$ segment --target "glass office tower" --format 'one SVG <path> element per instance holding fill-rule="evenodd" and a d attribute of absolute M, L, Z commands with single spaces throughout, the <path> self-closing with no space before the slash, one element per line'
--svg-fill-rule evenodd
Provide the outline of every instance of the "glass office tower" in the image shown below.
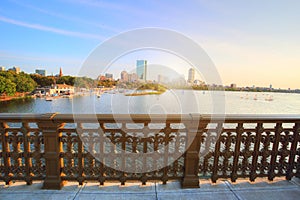
<path fill-rule="evenodd" d="M 137 60 L 136 67 L 136 72 L 139 80 L 146 81 L 147 79 L 147 61 L 145 60 Z"/>

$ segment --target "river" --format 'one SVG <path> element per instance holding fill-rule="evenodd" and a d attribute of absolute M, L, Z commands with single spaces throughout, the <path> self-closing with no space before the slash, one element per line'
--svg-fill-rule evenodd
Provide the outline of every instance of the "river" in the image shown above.
<path fill-rule="evenodd" d="M 132 113 L 141 113 L 158 114 L 167 113 L 171 114 L 192 113 L 211 114 L 216 113 L 237 114 L 300 114 L 300 94 L 287 93 L 239 92 L 202 91 L 184 90 L 169 90 L 161 95 L 127 96 L 122 93 L 103 93 L 100 98 L 93 94 L 82 96 L 77 96 L 72 99 L 64 98 L 55 99 L 52 101 L 48 101 L 39 98 L 35 99 L 30 99 L 16 100 L 5 102 L 0 102 L 0 113 L 51 113 L 55 112 L 64 113 Z"/>

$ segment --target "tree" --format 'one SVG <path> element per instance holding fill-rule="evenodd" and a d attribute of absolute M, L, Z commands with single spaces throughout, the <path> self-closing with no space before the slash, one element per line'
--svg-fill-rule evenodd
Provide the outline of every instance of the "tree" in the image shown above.
<path fill-rule="evenodd" d="M 98 81 L 98 85 L 97 83 L 98 86 L 109 87 L 107 88 L 111 87 L 116 86 L 118 82 L 113 80 L 107 80 L 109 79 L 105 80 L 102 80 Z"/>
<path fill-rule="evenodd" d="M 37 83 L 37 85 L 41 87 L 50 86 L 55 83 L 55 77 L 51 76 L 45 77 L 47 76 L 42 76 L 38 74 L 32 74 L 30 75 L 33 80 Z"/>
<path fill-rule="evenodd" d="M 36 83 L 29 75 L 24 73 L 24 72 L 19 73 L 21 74 L 16 74 L 15 77 L 14 82 L 16 85 L 16 91 L 19 92 L 30 92 L 34 90 L 37 84 Z"/>
<path fill-rule="evenodd" d="M 0 95 L 5 94 L 9 96 L 11 96 L 15 94 L 16 90 L 16 84 L 11 81 L 11 80 L 6 78 L 2 76 L 0 76 Z"/>
<path fill-rule="evenodd" d="M 73 86 L 75 82 L 75 77 L 69 76 L 63 76 L 59 78 L 56 83 L 61 84 L 65 84 Z"/>
<path fill-rule="evenodd" d="M 75 87 L 84 88 L 92 88 L 96 86 L 96 84 L 95 80 L 92 79 L 87 77 L 76 77 L 74 81 L 74 85 Z"/>

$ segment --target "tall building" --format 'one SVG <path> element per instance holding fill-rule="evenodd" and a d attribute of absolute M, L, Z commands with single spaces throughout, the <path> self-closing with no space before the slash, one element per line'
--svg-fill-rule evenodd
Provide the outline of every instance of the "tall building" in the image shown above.
<path fill-rule="evenodd" d="M 46 76 L 47 74 L 46 70 L 41 69 L 37 69 L 36 68 L 35 73 L 41 75 L 42 76 Z"/>
<path fill-rule="evenodd" d="M 158 78 L 157 79 L 158 83 L 167 83 L 169 80 L 170 79 L 166 76 L 159 74 L 158 73 Z"/>
<path fill-rule="evenodd" d="M 136 67 L 136 73 L 138 77 L 138 79 L 143 81 L 147 81 L 147 61 L 145 60 L 137 60 Z"/>
<path fill-rule="evenodd" d="M 188 74 L 188 81 L 189 83 L 193 83 L 195 79 L 195 70 L 192 68 L 190 68 Z"/>
<path fill-rule="evenodd" d="M 126 82 L 128 82 L 129 78 L 128 80 L 128 75 L 127 70 L 126 72 L 125 70 L 121 72 L 121 81 Z"/>
<path fill-rule="evenodd" d="M 5 67 L 1 66 L 0 69 L 0 71 L 5 71 Z"/>
<path fill-rule="evenodd" d="M 113 78 L 113 74 L 107 73 L 105 74 L 105 78 L 112 80 Z"/>
<path fill-rule="evenodd" d="M 130 82 L 134 82 L 138 80 L 138 75 L 135 73 L 131 73 L 133 74 L 128 74 L 128 81 Z"/>

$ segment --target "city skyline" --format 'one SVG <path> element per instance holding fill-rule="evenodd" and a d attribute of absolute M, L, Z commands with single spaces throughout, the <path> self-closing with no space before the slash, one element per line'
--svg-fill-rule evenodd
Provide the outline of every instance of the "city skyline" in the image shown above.
<path fill-rule="evenodd" d="M 122 32 L 138 28 L 149 27 L 165 28 L 179 32 L 191 38 L 201 46 L 212 60 L 218 70 L 225 86 L 233 82 L 242 86 L 252 85 L 267 86 L 271 84 L 276 88 L 299 88 L 298 76 L 300 72 L 299 48 L 300 42 L 300 28 L 297 24 L 300 18 L 299 8 L 300 2 L 290 1 L 284 1 L 262 2 L 257 0 L 249 2 L 231 1 L 222 2 L 218 1 L 192 1 L 188 3 L 179 1 L 153 1 L 149 2 L 143 1 L 131 2 L 118 1 L 112 2 L 108 1 L 80 0 L 56 0 L 49 2 L 43 2 L 32 0 L 24 2 L 19 0 L 4 0 L 0 7 L 0 28 L 1 32 L 0 65 L 8 68 L 18 66 L 27 73 L 35 71 L 34 66 L 45 66 L 45 70 L 50 74 L 57 73 L 57 66 L 63 66 L 65 74 L 75 75 L 79 73 L 80 67 L 91 51 L 105 40 Z M 180 67 L 179 63 L 170 61 L 169 66 Z M 152 59 L 141 54 L 140 58 Z M 126 67 L 131 67 L 129 59 Z M 183 70 L 186 77 L 188 72 Z M 159 64 L 159 59 L 155 62 Z"/>
<path fill-rule="evenodd" d="M 113 73 L 109 73 L 99 74 L 96 79 L 101 80 L 102 77 L 106 77 L 104 79 L 116 80 L 133 82 L 139 80 L 148 81 L 152 81 L 160 83 L 160 79 L 165 80 L 169 80 L 166 82 L 171 82 L 175 80 L 170 80 L 168 76 L 167 75 L 157 74 L 156 73 L 157 77 L 152 79 L 148 79 L 144 80 L 139 78 L 138 74 L 134 72 L 132 73 L 128 73 L 124 68 L 121 72 Z M 268 85 L 238 85 L 233 81 L 229 84 L 223 84 L 221 85 L 225 87 L 238 88 L 259 88 L 280 89 L 288 90 L 292 89 L 295 90 L 299 90 L 300 88 L 283 88 L 277 87 L 279 88 L 274 88 L 272 82 Z M 183 78 L 186 82 L 187 83 L 194 83 L 195 81 L 202 84 L 206 84 L 206 82 L 201 79 L 199 75 L 197 77 L 197 73 L 195 73 L 195 69 L 193 68 L 189 68 L 187 72 L 187 76 L 186 77 L 182 74 L 183 75 L 176 77 L 179 78 Z M 60 77 L 64 76 L 62 73 L 62 67 L 59 67 L 59 73 L 55 74 L 47 74 L 46 70 L 41 68 L 37 68 L 36 67 L 35 72 L 29 73 L 27 74 L 37 74 L 43 76 L 56 76 Z M 5 68 L 6 67 L 0 66 L 0 71 L 14 71 L 17 73 L 23 72 L 28 73 L 23 71 L 20 67 L 15 66 L 7 69 Z M 70 74 L 66 74 L 66 76 L 73 76 Z M 209 84 L 207 85 L 217 85 L 213 83 Z M 145 60 L 136 60 L 139 61 L 144 61 L 148 62 Z M 146 77 L 149 76 L 147 72 Z M 137 68 L 138 66 L 139 65 L 135 66 Z"/>

